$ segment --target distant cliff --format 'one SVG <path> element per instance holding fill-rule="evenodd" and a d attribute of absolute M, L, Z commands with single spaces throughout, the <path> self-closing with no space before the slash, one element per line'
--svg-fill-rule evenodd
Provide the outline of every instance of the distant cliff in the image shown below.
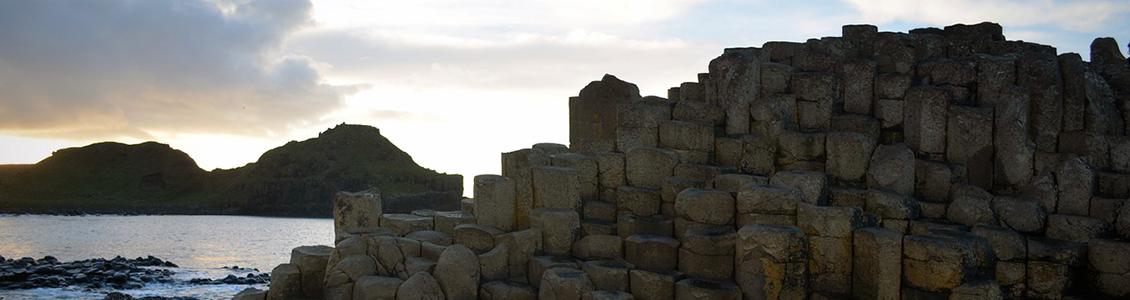
<path fill-rule="evenodd" d="M 421 167 L 373 127 L 343 124 L 321 133 L 318 137 L 299 142 L 293 141 L 263 154 L 257 162 L 233 169 L 201 170 L 187 154 L 163 144 L 152 142 L 131 145 L 109 142 L 59 150 L 50 157 L 34 165 L 0 165 L 0 213 L 204 213 L 299 216 L 330 216 L 330 196 L 338 190 L 361 190 L 376 186 L 388 201 L 430 202 L 417 205 L 399 203 L 400 206 L 457 204 L 462 193 L 461 176 L 443 174 Z"/>

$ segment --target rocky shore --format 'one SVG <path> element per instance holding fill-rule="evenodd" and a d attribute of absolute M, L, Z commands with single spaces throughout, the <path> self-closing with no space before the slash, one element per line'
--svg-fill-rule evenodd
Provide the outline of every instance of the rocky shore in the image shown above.
<path fill-rule="evenodd" d="M 62 262 L 50 255 L 39 259 L 28 257 L 16 259 L 7 259 L 0 255 L 0 290 L 47 288 L 80 287 L 89 290 L 128 290 L 145 288 L 147 284 L 164 283 L 177 283 L 173 276 L 179 266 L 175 263 L 152 256 L 129 259 L 118 256 L 112 259 L 98 258 L 67 262 Z M 270 280 L 269 274 L 257 273 L 257 269 L 247 269 L 234 266 L 223 268 L 234 271 L 245 271 L 250 272 L 243 276 L 231 274 L 221 278 L 193 278 L 186 281 L 179 280 L 185 284 L 200 285 L 230 284 L 235 285 L 248 285 L 267 284 Z M 128 295 L 118 292 L 109 292 L 104 299 L 135 299 Z M 189 299 L 183 298 L 146 297 L 137 299 Z"/>

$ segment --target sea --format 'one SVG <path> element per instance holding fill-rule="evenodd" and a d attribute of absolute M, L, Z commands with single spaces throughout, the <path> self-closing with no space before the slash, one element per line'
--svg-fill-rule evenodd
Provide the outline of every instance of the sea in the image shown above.
<path fill-rule="evenodd" d="M 32 299 L 101 299 L 109 292 L 122 292 L 136 297 L 151 296 L 182 296 L 203 299 L 227 299 L 247 287 L 264 289 L 266 285 L 194 285 L 187 282 L 193 278 L 207 278 L 218 279 L 231 274 L 243 276 L 252 271 L 227 269 L 233 266 L 248 269 L 258 269 L 258 273 L 269 273 L 277 264 L 288 263 L 291 249 L 305 245 L 333 245 L 333 219 L 195 215 L 161 215 L 139 216 L 99 215 L 65 216 L 46 215 L 0 215 L 0 256 L 11 259 L 26 257 L 40 258 L 51 255 L 63 262 L 96 258 L 111 258 L 118 256 L 129 258 L 153 256 L 176 263 L 180 268 L 170 268 L 176 273 L 174 282 L 166 284 L 146 284 L 143 289 L 126 290 L 71 288 L 46 288 L 22 290 L 0 290 L 0 300 Z"/>

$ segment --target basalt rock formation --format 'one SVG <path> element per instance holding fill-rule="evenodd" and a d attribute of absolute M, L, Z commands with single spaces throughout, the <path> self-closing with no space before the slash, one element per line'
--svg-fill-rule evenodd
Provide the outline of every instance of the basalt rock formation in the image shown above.
<path fill-rule="evenodd" d="M 331 203 L 327 199 L 339 190 L 380 189 L 389 203 L 388 207 L 406 212 L 419 207 L 458 208 L 462 193 L 461 176 L 441 174 L 419 166 L 410 157 L 381 135 L 378 129 L 367 126 L 342 124 L 306 141 L 292 142 L 264 153 L 257 162 L 233 169 L 201 170 L 188 155 L 167 145 L 153 142 L 131 145 L 109 142 L 59 150 L 50 157 L 34 165 L 24 166 L 0 166 L 0 213 L 191 213 L 308 216 L 331 216 Z"/>
<path fill-rule="evenodd" d="M 502 154 L 502 175 L 477 175 L 472 198 L 461 211 L 419 211 L 412 214 L 381 214 L 379 194 L 342 194 L 336 200 L 337 244 L 331 252 L 317 255 L 295 252 L 291 263 L 275 268 L 269 292 L 243 294 L 242 299 L 357 299 L 538 299 L 1059 299 L 1066 296 L 1123 298 L 1130 295 L 1130 205 L 1123 205 L 1130 194 L 1130 66 L 1112 39 L 1096 39 L 1089 62 L 1074 53 L 1059 54 L 1050 46 L 1006 40 L 998 24 L 986 23 L 911 30 L 907 33 L 881 32 L 871 25 L 844 25 L 843 36 L 793 42 L 769 42 L 758 48 L 726 49 L 697 80 L 670 89 L 667 97 L 639 96 L 636 86 L 611 76 L 595 81 L 570 100 L 570 145 L 542 144 Z"/>

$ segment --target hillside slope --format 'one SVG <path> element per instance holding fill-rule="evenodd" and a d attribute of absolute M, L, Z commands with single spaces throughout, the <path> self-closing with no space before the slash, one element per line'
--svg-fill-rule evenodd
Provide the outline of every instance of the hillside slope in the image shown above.
<path fill-rule="evenodd" d="M 190 156 L 165 144 L 150 142 L 133 145 L 108 142 L 58 150 L 50 157 L 34 165 L 0 165 L 0 212 L 19 213 L 159 213 L 180 214 L 193 213 L 304 216 L 330 216 L 330 196 L 338 190 L 360 190 L 375 186 L 389 199 L 426 193 L 431 197 L 457 203 L 462 191 L 461 176 L 441 174 L 419 166 L 410 157 L 381 135 L 378 129 L 367 126 L 342 124 L 306 141 L 292 142 L 264 153 L 257 162 L 235 169 L 207 171 L 200 169 Z"/>

